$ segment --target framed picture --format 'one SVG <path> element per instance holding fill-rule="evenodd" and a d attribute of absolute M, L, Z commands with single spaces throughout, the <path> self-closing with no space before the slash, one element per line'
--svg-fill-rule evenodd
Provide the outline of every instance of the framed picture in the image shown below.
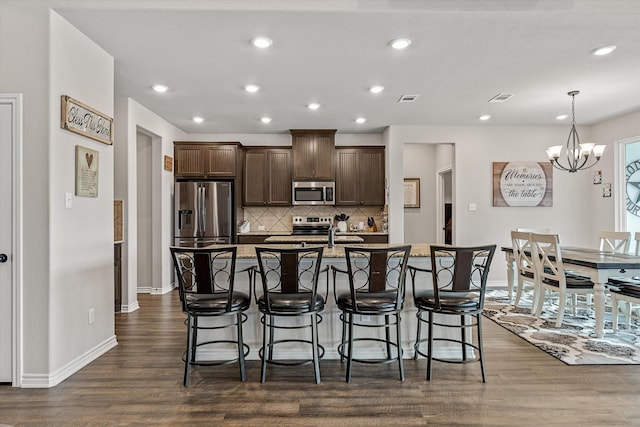
<path fill-rule="evenodd" d="M 113 141 L 112 137 L 113 131 L 113 119 L 106 115 L 66 95 L 61 95 L 61 128 L 65 129 L 106 144 L 111 145 Z"/>
<path fill-rule="evenodd" d="M 420 178 L 404 178 L 404 208 L 420 208 Z"/>
<path fill-rule="evenodd" d="M 173 158 L 169 156 L 165 155 L 164 158 L 164 170 L 169 171 L 173 171 Z"/>
<path fill-rule="evenodd" d="M 76 196 L 89 197 L 98 197 L 98 184 L 99 162 L 99 155 L 98 151 L 93 150 L 77 145 L 76 147 L 76 165 L 75 169 L 76 179 L 76 187 L 75 192 Z"/>

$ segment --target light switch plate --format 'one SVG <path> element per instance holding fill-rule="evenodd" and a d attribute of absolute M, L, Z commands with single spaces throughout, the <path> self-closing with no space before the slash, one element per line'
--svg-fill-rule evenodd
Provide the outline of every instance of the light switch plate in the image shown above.
<path fill-rule="evenodd" d="M 468 210 L 471 211 L 476 211 L 477 209 L 477 205 L 474 203 L 469 203 L 468 206 Z"/>
<path fill-rule="evenodd" d="M 65 195 L 65 208 L 69 209 L 72 208 L 72 193 L 68 192 L 66 192 Z"/>

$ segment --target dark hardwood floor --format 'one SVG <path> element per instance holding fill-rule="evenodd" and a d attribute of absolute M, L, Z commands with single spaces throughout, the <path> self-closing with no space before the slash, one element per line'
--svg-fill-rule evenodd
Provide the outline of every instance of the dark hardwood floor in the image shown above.
<path fill-rule="evenodd" d="M 339 361 L 325 360 L 321 361 L 322 383 L 315 385 L 310 365 L 288 368 L 272 367 L 266 384 L 259 384 L 259 361 L 248 361 L 247 382 L 240 382 L 236 365 L 194 368 L 190 388 L 182 387 L 183 364 L 180 359 L 185 338 L 183 319 L 175 292 L 164 296 L 139 295 L 141 309 L 135 313 L 116 315 L 116 329 L 119 345 L 56 387 L 49 389 L 21 389 L 0 386 L 0 424 L 20 426 L 107 426 L 142 425 L 261 426 L 265 425 L 366 426 L 414 425 L 501 426 L 527 425 L 536 426 L 640 426 L 640 366 L 568 366 L 541 351 L 487 319 L 483 318 L 487 382 L 482 384 L 478 364 L 460 366 L 435 363 L 433 381 L 424 380 L 426 361 L 406 360 L 406 381 L 398 381 L 396 365 L 368 366 L 356 365 L 352 384 L 344 383 L 344 367 Z"/>

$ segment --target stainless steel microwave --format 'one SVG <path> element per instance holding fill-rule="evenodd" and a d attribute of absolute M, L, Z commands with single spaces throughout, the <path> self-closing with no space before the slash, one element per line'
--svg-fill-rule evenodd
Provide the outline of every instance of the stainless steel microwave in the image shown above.
<path fill-rule="evenodd" d="M 335 205 L 335 182 L 330 181 L 320 182 L 310 182 L 294 181 L 292 184 L 292 205 Z"/>

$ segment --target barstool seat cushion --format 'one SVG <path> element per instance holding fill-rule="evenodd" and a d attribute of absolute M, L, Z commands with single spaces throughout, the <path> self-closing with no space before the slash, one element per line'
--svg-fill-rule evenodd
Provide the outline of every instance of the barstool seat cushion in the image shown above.
<path fill-rule="evenodd" d="M 362 293 L 357 295 L 358 311 L 395 312 L 397 305 L 396 306 L 397 291 L 390 291 L 388 292 L 378 292 Z M 343 293 L 337 297 L 337 305 L 341 310 L 354 311 L 354 304 L 350 293 Z"/>
<path fill-rule="evenodd" d="M 317 294 L 313 308 L 310 305 L 311 293 L 297 293 L 293 294 L 283 293 L 273 293 L 269 295 L 269 300 L 272 312 L 291 313 L 306 313 L 314 311 L 317 312 L 324 310 L 325 301 L 323 297 Z M 258 307 L 260 311 L 267 312 L 267 307 L 264 296 L 261 296 L 258 300 Z"/>
<path fill-rule="evenodd" d="M 479 302 L 476 294 L 471 294 L 463 292 L 455 292 L 439 291 L 440 311 L 471 311 L 479 309 Z M 414 304 L 419 308 L 429 310 L 433 310 L 437 308 L 436 299 L 433 290 L 424 290 L 426 291 L 417 292 L 414 298 Z"/>
<path fill-rule="evenodd" d="M 222 312 L 227 311 L 228 293 L 203 294 L 193 293 L 186 293 L 186 298 L 187 306 L 190 311 L 196 311 L 201 313 L 206 312 Z M 247 309 L 250 305 L 250 298 L 247 294 L 240 292 L 232 292 L 231 311 L 241 311 Z"/>

